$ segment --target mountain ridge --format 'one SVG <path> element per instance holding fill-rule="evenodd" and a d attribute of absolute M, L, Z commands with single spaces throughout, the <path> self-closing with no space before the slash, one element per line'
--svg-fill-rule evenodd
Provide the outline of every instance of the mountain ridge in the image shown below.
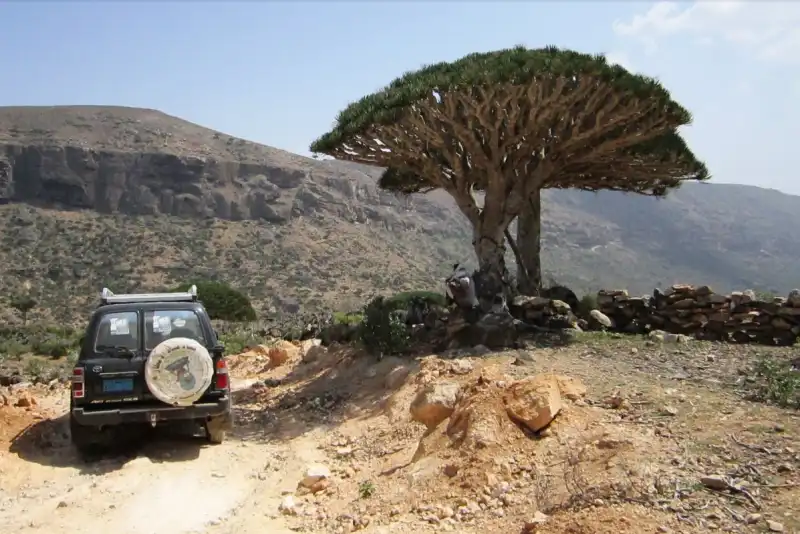
<path fill-rule="evenodd" d="M 0 241 L 0 293 L 17 294 L 27 280 L 35 287 L 43 308 L 61 309 L 53 314 L 65 317 L 86 306 L 103 284 L 117 291 L 144 290 L 200 277 L 226 280 L 249 292 L 262 315 L 312 307 L 345 308 L 356 306 L 372 294 L 410 289 L 439 289 L 453 262 L 473 259 L 470 226 L 447 194 L 441 191 L 404 198 L 378 189 L 375 183 L 383 169 L 347 162 L 313 159 L 220 133 L 154 110 L 98 106 L 0 108 L 0 200 L 0 222 L 6 230 Z M 582 292 L 607 287 L 626 287 L 635 292 L 648 292 L 658 285 L 681 282 L 713 285 L 719 291 L 748 288 L 782 293 L 800 284 L 789 268 L 800 241 L 790 229 L 800 223 L 800 197 L 755 186 L 689 183 L 660 200 L 630 194 L 548 190 L 543 195 L 543 267 L 556 280 Z"/>

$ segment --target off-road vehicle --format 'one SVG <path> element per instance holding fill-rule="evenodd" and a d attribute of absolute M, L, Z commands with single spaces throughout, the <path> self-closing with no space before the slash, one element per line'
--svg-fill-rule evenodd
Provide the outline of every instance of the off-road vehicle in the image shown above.
<path fill-rule="evenodd" d="M 93 312 L 82 340 L 78 361 L 72 372 L 70 414 L 71 440 L 78 450 L 84 453 L 100 445 L 106 445 L 115 428 L 125 425 L 149 424 L 154 427 L 159 424 L 183 421 L 195 422 L 204 426 L 208 440 L 213 443 L 221 443 L 232 426 L 232 410 L 230 384 L 223 346 L 218 340 L 206 310 L 198 298 L 196 286 L 192 286 L 186 293 L 122 294 L 116 295 L 106 288 L 102 289 L 100 305 Z"/>

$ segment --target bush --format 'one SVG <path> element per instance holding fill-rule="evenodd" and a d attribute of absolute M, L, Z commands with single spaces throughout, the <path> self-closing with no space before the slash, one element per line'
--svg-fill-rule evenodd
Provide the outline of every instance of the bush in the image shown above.
<path fill-rule="evenodd" d="M 410 336 L 405 324 L 405 309 L 395 309 L 396 304 L 386 300 L 382 297 L 376 297 L 365 307 L 360 332 L 361 341 L 368 350 L 378 353 L 380 356 L 400 353 L 408 349 Z"/>
<path fill-rule="evenodd" d="M 424 303 L 430 305 L 446 307 L 446 299 L 444 295 L 435 292 L 425 291 L 411 291 L 399 293 L 385 300 L 385 306 L 392 310 L 408 310 L 413 303 Z"/>
<path fill-rule="evenodd" d="M 335 312 L 333 315 L 333 320 L 334 324 L 340 324 L 349 326 L 353 326 L 361 324 L 363 320 L 363 314 L 359 313 L 352 313 Z"/>
<path fill-rule="evenodd" d="M 580 300 L 577 308 L 576 313 L 579 317 L 586 318 L 593 309 L 597 309 L 597 295 L 589 293 L 583 296 Z"/>
<path fill-rule="evenodd" d="M 27 353 L 49 356 L 53 358 L 65 357 L 71 349 L 79 348 L 79 339 L 78 334 L 73 328 L 65 327 L 34 325 L 20 327 L 0 327 L 0 354 L 6 354 L 12 356 L 16 356 Z"/>
<path fill-rule="evenodd" d="M 219 340 L 224 344 L 226 353 L 229 354 L 239 354 L 243 352 L 249 347 L 254 347 L 260 344 L 263 344 L 265 340 L 253 333 L 241 332 L 231 333 L 221 334 Z"/>
<path fill-rule="evenodd" d="M 177 287 L 172 291 L 188 291 L 191 285 L 197 285 L 198 298 L 204 305 L 211 319 L 243 322 L 256 320 L 256 313 L 249 299 L 242 293 L 223 282 L 208 281 L 187 283 Z"/>
<path fill-rule="evenodd" d="M 791 407 L 800 409 L 800 372 L 794 371 L 788 363 L 763 356 L 753 367 L 753 373 L 756 379 L 752 386 L 750 398 L 757 401 L 769 403 L 784 407 Z"/>

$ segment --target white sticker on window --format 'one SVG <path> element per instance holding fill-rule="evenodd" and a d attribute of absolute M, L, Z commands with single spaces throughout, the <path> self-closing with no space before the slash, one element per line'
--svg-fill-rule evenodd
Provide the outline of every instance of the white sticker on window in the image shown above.
<path fill-rule="evenodd" d="M 176 318 L 173 322 L 173 325 L 177 328 L 181 328 L 185 326 L 186 322 L 185 320 L 180 318 Z"/>
<path fill-rule="evenodd" d="M 165 335 L 169 335 L 172 329 L 170 318 L 165 316 L 153 316 L 153 333 L 162 333 Z"/>
<path fill-rule="evenodd" d="M 130 335 L 130 330 L 129 323 L 127 318 L 116 318 L 112 317 L 110 320 L 110 335 Z"/>

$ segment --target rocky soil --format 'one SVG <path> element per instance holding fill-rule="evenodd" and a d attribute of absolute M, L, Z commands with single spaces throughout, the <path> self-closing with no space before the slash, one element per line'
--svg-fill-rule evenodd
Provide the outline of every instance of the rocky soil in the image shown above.
<path fill-rule="evenodd" d="M 222 533 L 304 532 L 319 533 L 465 532 L 610 533 L 800 532 L 800 413 L 748 401 L 743 396 L 752 379 L 747 371 L 754 360 L 765 357 L 788 364 L 791 350 L 690 342 L 675 344 L 589 334 L 570 347 L 489 353 L 482 347 L 444 355 L 376 360 L 352 348 L 276 343 L 230 358 L 236 386 L 237 430 L 229 441 L 218 447 L 204 446 L 202 438 L 158 430 L 89 463 L 77 460 L 66 439 L 67 386 L 58 382 L 33 386 L 22 383 L 3 389 L 0 405 L 0 523 L 7 532 L 49 533 L 79 529 L 83 532 Z"/>

